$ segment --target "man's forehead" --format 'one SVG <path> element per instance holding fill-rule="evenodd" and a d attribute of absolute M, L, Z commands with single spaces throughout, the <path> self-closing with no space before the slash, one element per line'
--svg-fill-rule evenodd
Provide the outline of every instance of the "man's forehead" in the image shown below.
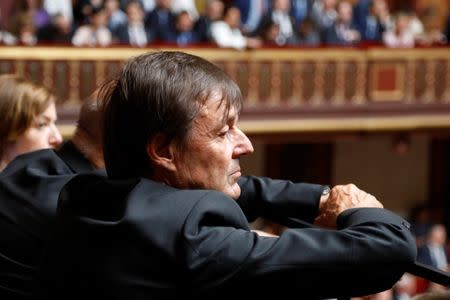
<path fill-rule="evenodd" d="M 236 105 L 232 105 L 227 109 L 228 104 L 226 99 L 218 98 L 208 98 L 206 102 L 202 106 L 199 111 L 199 117 L 205 117 L 209 116 L 218 119 L 218 121 L 225 119 L 235 119 L 238 113 Z"/>

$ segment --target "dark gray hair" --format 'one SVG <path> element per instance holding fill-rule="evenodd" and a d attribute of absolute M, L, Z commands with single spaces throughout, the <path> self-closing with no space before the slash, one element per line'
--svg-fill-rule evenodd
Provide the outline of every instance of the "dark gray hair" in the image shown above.
<path fill-rule="evenodd" d="M 144 54 L 131 59 L 126 63 L 117 79 L 107 84 L 102 88 L 101 95 L 105 99 L 104 132 L 104 154 L 106 167 L 109 177 L 116 178 L 142 177 L 151 174 L 153 170 L 146 151 L 146 146 L 149 140 L 156 134 L 162 134 L 165 138 L 166 143 L 174 142 L 182 149 L 188 140 L 193 121 L 196 117 L 201 107 L 208 99 L 213 92 L 221 92 L 222 96 L 221 102 L 226 108 L 224 118 L 226 118 L 231 107 L 236 107 L 239 112 L 242 105 L 242 96 L 239 88 L 229 77 L 225 72 L 215 65 L 200 57 L 181 52 L 164 51 Z"/>

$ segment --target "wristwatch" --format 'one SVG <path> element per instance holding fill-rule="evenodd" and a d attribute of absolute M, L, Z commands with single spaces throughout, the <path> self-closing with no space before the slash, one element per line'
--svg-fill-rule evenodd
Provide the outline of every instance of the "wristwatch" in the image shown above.
<path fill-rule="evenodd" d="M 322 196 L 328 195 L 329 194 L 331 190 L 329 186 L 325 186 L 325 187 L 322 192 Z"/>

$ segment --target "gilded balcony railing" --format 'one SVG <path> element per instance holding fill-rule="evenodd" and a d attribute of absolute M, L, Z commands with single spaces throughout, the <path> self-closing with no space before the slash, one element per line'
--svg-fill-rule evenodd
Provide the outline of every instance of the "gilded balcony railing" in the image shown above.
<path fill-rule="evenodd" d="M 60 125 L 70 132 L 73 126 L 81 99 L 86 97 L 107 79 L 113 77 L 126 59 L 147 51 L 170 50 L 180 50 L 201 56 L 215 63 L 222 68 L 238 83 L 244 96 L 245 104 L 241 119 L 244 130 L 254 134 L 265 133 L 319 131 L 357 131 L 435 129 L 450 128 L 450 48 L 392 49 L 379 48 L 359 49 L 322 48 L 318 49 L 263 49 L 251 51 L 236 51 L 228 49 L 196 48 L 150 48 L 146 49 L 126 48 L 25 47 L 0 47 L 0 73 L 16 73 L 49 87 L 59 98 Z"/>

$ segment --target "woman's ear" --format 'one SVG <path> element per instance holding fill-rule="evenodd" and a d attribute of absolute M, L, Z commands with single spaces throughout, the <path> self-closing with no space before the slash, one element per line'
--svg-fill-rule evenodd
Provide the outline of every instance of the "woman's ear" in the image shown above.
<path fill-rule="evenodd" d="M 147 154 L 150 160 L 154 164 L 171 171 L 176 171 L 176 166 L 174 162 L 174 158 L 173 147 L 172 143 L 167 143 L 166 137 L 161 134 L 157 134 L 151 138 L 147 143 L 146 148 Z"/>

